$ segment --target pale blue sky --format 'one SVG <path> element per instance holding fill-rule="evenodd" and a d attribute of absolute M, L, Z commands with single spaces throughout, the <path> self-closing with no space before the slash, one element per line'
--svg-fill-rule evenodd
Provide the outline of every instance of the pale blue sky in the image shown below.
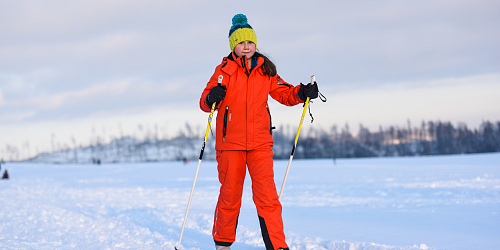
<path fill-rule="evenodd" d="M 304 127 L 321 127 L 327 131 L 334 123 L 342 127 L 347 123 L 356 132 L 360 123 L 373 130 L 380 126 L 405 125 L 408 119 L 415 125 L 431 120 L 462 122 L 476 128 L 483 120 L 500 121 L 500 49 L 500 1 L 218 1 L 172 1 L 158 0 L 136 1 L 0 1 L 0 154 L 5 153 L 7 145 L 16 146 L 24 156 L 30 154 L 52 148 L 52 143 L 73 145 L 71 138 L 78 144 L 88 144 L 92 134 L 109 137 L 140 132 L 138 124 L 145 130 L 157 128 L 161 135 L 173 135 L 188 122 L 202 134 L 208 117 L 198 109 L 199 96 L 215 67 L 229 52 L 228 34 L 233 14 L 246 14 L 258 37 L 258 48 L 272 58 L 277 65 L 279 74 L 291 84 L 306 83 L 312 74 L 316 75 L 320 89 L 330 100 L 326 103 L 314 102 L 312 106 L 315 122 Z M 286 108 L 270 100 L 275 125 L 287 124 L 297 127 L 302 107 Z"/>

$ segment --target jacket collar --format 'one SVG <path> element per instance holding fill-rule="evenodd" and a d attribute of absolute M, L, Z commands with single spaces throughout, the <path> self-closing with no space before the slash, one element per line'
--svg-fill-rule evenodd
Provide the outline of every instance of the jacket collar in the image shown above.
<path fill-rule="evenodd" d="M 246 56 L 237 57 L 234 53 L 235 52 L 231 52 L 225 59 L 224 57 L 224 63 L 233 62 L 243 70 L 248 75 L 250 74 L 250 70 L 247 63 Z M 262 74 L 260 68 L 264 62 L 264 58 L 260 57 L 256 57 L 254 61 L 253 62 L 257 61 L 256 62 L 255 67 L 254 65 L 253 70 L 257 70 L 258 71 Z"/>

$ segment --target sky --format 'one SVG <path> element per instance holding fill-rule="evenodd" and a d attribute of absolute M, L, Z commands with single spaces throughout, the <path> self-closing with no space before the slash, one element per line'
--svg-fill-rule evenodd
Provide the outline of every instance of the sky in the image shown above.
<path fill-rule="evenodd" d="M 168 138 L 189 130 L 196 134 L 204 133 L 208 116 L 199 109 L 200 95 L 215 68 L 230 51 L 228 37 L 232 15 L 244 13 L 258 36 L 257 48 L 274 60 L 281 77 L 291 84 L 307 83 L 314 74 L 320 90 L 329 100 L 325 103 L 314 101 L 311 106 L 315 121 L 303 127 L 328 129 L 335 125 L 342 127 L 348 124 L 355 133 L 361 124 L 371 130 L 391 126 L 418 126 L 423 121 L 448 121 L 454 124 L 464 123 L 473 128 L 486 121 L 500 121 L 500 25 L 500 2 L 487 0 L 471 1 L 330 1 L 192 1 L 188 0 L 98 1 L 35 1 L 0 1 L 0 156 L 16 151 L 21 159 L 41 152 L 94 143 L 98 136 L 104 142 L 123 135 L 157 134 L 161 138 Z M 302 106 L 285 107 L 270 98 L 271 112 L 275 126 L 298 126 Z"/>

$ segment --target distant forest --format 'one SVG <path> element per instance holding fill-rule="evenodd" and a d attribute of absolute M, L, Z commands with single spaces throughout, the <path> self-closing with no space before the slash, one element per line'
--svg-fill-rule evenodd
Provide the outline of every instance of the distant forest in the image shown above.
<path fill-rule="evenodd" d="M 372 132 L 360 125 L 357 133 L 352 133 L 348 125 L 340 129 L 335 125 L 329 131 L 310 129 L 308 135 L 299 139 L 294 158 L 340 158 L 363 157 L 410 156 L 438 155 L 447 154 L 462 154 L 496 152 L 500 152 L 500 121 L 495 123 L 484 121 L 478 129 L 470 129 L 464 124 L 453 125 L 449 122 L 431 122 L 421 122 L 421 126 L 412 128 L 409 121 L 407 127 L 396 127 L 392 126 L 385 129 L 380 127 L 379 131 Z M 294 138 L 285 135 L 278 130 L 273 135 L 275 143 L 274 158 L 289 158 Z"/>
<path fill-rule="evenodd" d="M 478 128 L 470 129 L 464 123 L 454 126 L 449 122 L 422 122 L 419 127 L 412 127 L 409 120 L 407 126 L 403 127 L 392 126 L 384 128 L 380 127 L 378 131 L 372 131 L 360 124 L 356 132 L 352 132 L 348 124 L 340 128 L 334 125 L 328 131 L 314 126 L 303 126 L 293 158 L 344 158 L 367 157 L 414 156 L 451 154 L 463 154 L 493 152 L 500 152 L 500 121 L 493 123 L 485 120 Z M 198 158 L 204 136 L 192 129 L 187 123 L 185 130 L 181 130 L 176 137 L 159 139 L 157 134 L 145 129 L 142 137 L 127 135 L 120 138 L 114 137 L 106 143 L 103 137 L 97 136 L 90 138 L 90 144 L 71 147 L 66 144 L 60 147 L 53 147 L 51 152 L 37 153 L 36 157 L 23 158 L 20 150 L 11 146 L 2 151 L 2 158 L 8 161 L 24 161 L 55 163 L 82 163 L 91 162 L 97 159 L 107 162 L 130 162 L 184 160 L 189 159 L 193 160 Z M 274 144 L 273 149 L 275 159 L 289 159 L 296 134 L 296 129 L 289 126 L 281 126 L 273 131 Z M 204 160 L 215 160 L 213 133 L 210 137 L 205 151 Z"/>

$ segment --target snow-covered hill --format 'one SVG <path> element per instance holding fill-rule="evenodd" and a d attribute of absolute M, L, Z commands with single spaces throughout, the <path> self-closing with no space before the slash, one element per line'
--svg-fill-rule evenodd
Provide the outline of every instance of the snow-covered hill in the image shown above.
<path fill-rule="evenodd" d="M 27 162 L 44 163 L 91 163 L 98 160 L 102 163 L 133 162 L 170 161 L 188 159 L 192 160 L 199 158 L 201 147 L 204 139 L 192 138 L 177 138 L 169 140 L 139 140 L 134 138 L 126 137 L 125 138 L 114 140 L 110 143 L 55 152 L 40 154 L 33 158 L 27 160 Z M 207 160 L 215 160 L 214 140 L 209 140 L 205 149 L 203 158 Z"/>

